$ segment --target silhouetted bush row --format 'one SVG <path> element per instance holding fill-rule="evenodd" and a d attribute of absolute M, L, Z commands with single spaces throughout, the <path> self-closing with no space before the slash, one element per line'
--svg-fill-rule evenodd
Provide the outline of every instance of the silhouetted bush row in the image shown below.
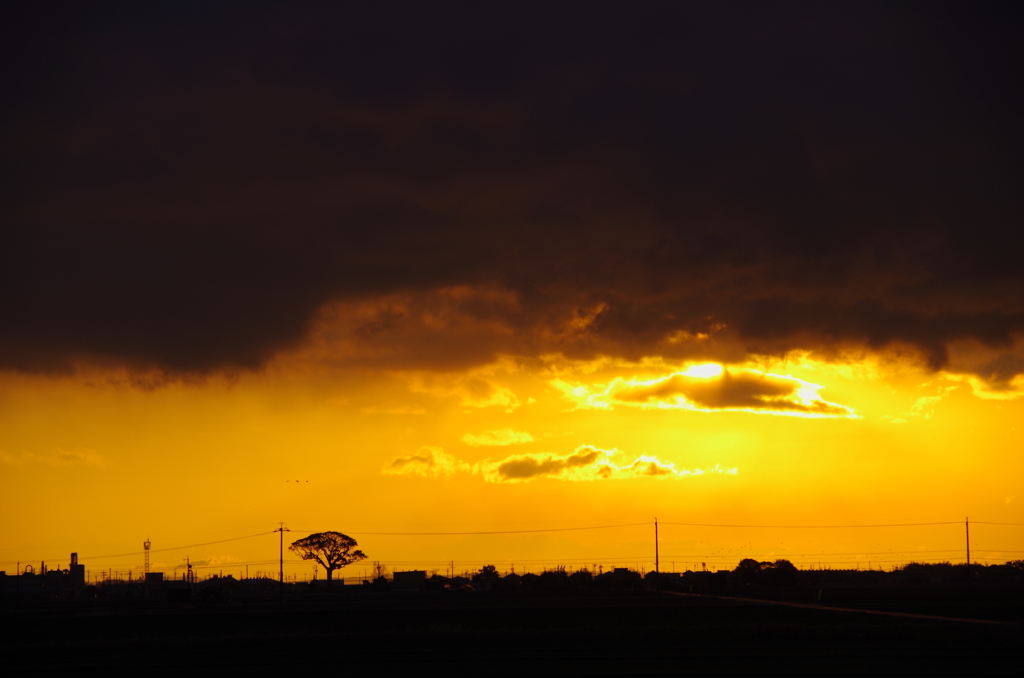
<path fill-rule="evenodd" d="M 822 590 L 859 588 L 868 589 L 976 585 L 995 587 L 1024 587 L 1024 559 L 998 565 L 971 565 L 944 563 L 911 563 L 891 571 L 821 569 L 801 570 L 785 559 L 768 562 L 744 559 L 732 571 L 670 573 L 638 572 L 624 568 L 595 573 L 587 569 L 572 571 L 559 567 L 539 573 L 509 573 L 504 576 L 491 564 L 470 576 L 447 577 L 436 574 L 425 579 L 423 589 L 429 591 L 513 593 L 522 592 L 625 591 L 651 590 L 738 595 L 752 597 L 800 596 L 800 590 L 820 601 Z M 271 599 L 281 594 L 281 583 L 271 578 L 235 579 L 230 576 L 214 577 L 188 585 L 183 581 L 170 580 L 154 587 L 140 582 L 112 582 L 75 588 L 73 599 L 111 598 L 116 599 L 219 602 L 236 599 Z M 49 590 L 14 581 L 15 577 L 5 577 L 0 583 L 0 599 L 43 600 L 69 597 L 68 593 Z M 335 583 L 335 592 L 388 592 L 393 587 L 381 565 L 379 575 L 356 586 Z M 329 591 L 325 581 L 285 584 L 288 595 L 307 591 Z"/>

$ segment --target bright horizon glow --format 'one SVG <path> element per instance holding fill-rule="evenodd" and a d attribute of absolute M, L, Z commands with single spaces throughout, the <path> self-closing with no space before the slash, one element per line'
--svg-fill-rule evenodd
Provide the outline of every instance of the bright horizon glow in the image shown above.
<path fill-rule="evenodd" d="M 0 508 L 17 519 L 0 524 L 0 570 L 12 572 L 19 563 L 59 565 L 75 550 L 90 571 L 141 569 L 143 539 L 153 539 L 153 569 L 180 573 L 186 556 L 208 573 L 276 572 L 277 534 L 211 544 L 220 540 L 267 532 L 283 520 L 295 539 L 313 531 L 337 530 L 355 537 L 368 556 L 395 569 L 444 569 L 445 562 L 499 566 L 653 566 L 653 518 L 661 520 L 662 569 L 697 567 L 733 568 L 743 557 L 788 558 L 799 566 L 889 566 L 914 560 L 963 562 L 963 519 L 1023 524 L 1021 401 L 979 399 L 967 383 L 902 367 L 791 361 L 785 368 L 598 361 L 560 364 L 557 373 L 504 360 L 486 369 L 428 377 L 420 373 L 378 372 L 369 377 L 332 370 L 296 370 L 281 362 L 262 374 L 143 391 L 91 376 L 46 378 L 11 375 L 0 384 Z M 737 398 L 762 397 L 766 406 L 848 408 L 832 416 L 762 416 L 737 408 L 646 407 L 651 399 L 672 398 L 695 383 L 725 390 L 686 392 L 728 406 Z M 972 553 L 979 561 L 1004 562 L 1024 553 L 1020 527 L 971 524 Z M 958 524 L 899 528 L 803 530 L 672 526 L 669 522 L 742 525 L 944 523 Z M 598 530 L 479 535 L 399 536 L 383 532 L 497 532 L 625 524 L 642 525 Z M 436 473 L 382 473 L 392 460 L 426 454 L 437 454 Z M 486 482 L 488 472 L 518 461 L 512 482 Z M 310 564 L 285 557 L 288 576 L 312 576 Z M 604 406 L 578 407 L 581 400 L 613 396 Z M 209 544 L 171 552 L 159 549 L 190 544 Z"/>

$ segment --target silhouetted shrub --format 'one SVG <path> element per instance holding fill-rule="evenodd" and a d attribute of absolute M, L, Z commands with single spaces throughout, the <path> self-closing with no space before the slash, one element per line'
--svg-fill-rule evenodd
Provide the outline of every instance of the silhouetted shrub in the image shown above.
<path fill-rule="evenodd" d="M 601 588 L 606 588 L 616 590 L 630 590 L 642 588 L 642 580 L 641 575 L 637 572 L 623 568 L 615 568 L 614 570 L 601 574 L 594 578 L 595 584 Z"/>
<path fill-rule="evenodd" d="M 550 591 L 562 591 L 570 589 L 569 576 L 564 568 L 560 567 L 553 570 L 547 570 L 540 575 L 538 581 L 538 585 L 541 590 Z"/>
<path fill-rule="evenodd" d="M 571 588 L 576 589 L 587 589 L 592 587 L 593 583 L 593 575 L 589 570 L 583 569 L 572 573 L 569 577 L 569 583 Z"/>

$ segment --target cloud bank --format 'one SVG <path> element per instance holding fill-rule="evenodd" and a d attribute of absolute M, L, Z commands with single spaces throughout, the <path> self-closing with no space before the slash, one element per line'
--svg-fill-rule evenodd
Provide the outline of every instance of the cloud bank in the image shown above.
<path fill-rule="evenodd" d="M 664 358 L 741 364 L 750 356 L 805 350 L 825 359 L 853 352 L 900 351 L 934 370 L 970 375 L 993 397 L 1017 396 L 1024 367 L 1024 283 L 1021 252 L 1024 100 L 1005 95 L 1007 83 L 1021 81 L 1020 17 L 992 6 L 774 5 L 737 12 L 730 6 L 654 3 L 637 6 L 521 8 L 492 17 L 486 8 L 416 7 L 404 12 L 336 4 L 251 9 L 243 26 L 228 8 L 171 9 L 79 3 L 57 13 L 28 2 L 4 25 L 6 115 L 0 138 L 12 170 L 2 201 L 6 238 L 0 252 L 0 368 L 38 374 L 71 373 L 85 366 L 131 370 L 155 385 L 184 376 L 258 369 L 297 351 L 316 352 L 327 364 L 356 369 L 466 370 L 508 356 Z M 468 403 L 516 406 L 511 396 L 480 383 L 460 394 Z M 686 389 L 679 395 L 714 409 L 717 395 Z M 759 410 L 771 392 L 748 397 Z"/>

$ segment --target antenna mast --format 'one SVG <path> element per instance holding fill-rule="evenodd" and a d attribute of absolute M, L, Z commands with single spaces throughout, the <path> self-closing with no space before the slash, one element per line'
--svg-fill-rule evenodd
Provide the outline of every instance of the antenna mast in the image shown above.
<path fill-rule="evenodd" d="M 150 571 L 150 556 L 151 542 L 149 538 L 147 537 L 143 544 L 144 548 L 144 572 L 147 576 Z"/>

